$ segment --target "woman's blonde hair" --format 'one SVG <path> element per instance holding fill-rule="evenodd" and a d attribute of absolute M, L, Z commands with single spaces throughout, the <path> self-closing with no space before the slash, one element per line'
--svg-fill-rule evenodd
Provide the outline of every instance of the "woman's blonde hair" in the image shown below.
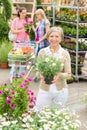
<path fill-rule="evenodd" d="M 38 9 L 35 11 L 35 15 L 40 14 L 44 20 L 45 18 L 46 20 L 46 16 L 45 13 L 43 9 Z"/>
<path fill-rule="evenodd" d="M 49 38 L 50 34 L 53 32 L 58 32 L 60 34 L 61 40 L 62 42 L 64 40 L 64 36 L 63 29 L 60 27 L 52 27 L 48 30 L 47 34 L 47 38 Z"/>

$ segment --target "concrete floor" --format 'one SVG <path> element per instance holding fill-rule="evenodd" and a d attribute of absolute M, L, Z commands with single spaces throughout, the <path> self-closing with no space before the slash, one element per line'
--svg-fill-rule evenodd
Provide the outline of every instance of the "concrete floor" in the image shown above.
<path fill-rule="evenodd" d="M 74 82 L 70 84 L 68 84 L 69 88 L 69 96 L 67 104 L 67 108 L 68 106 L 71 110 L 75 110 L 76 112 L 79 116 L 79 118 L 82 124 L 80 128 L 78 129 L 81 130 L 87 130 L 87 107 L 83 102 L 83 100 L 85 92 L 87 92 L 87 81 L 80 81 L 78 82 Z M 10 82 L 9 81 L 9 77 L 10 69 L 0 69 L 0 83 L 4 81 Z M 34 92 L 37 97 L 39 83 L 32 82 L 31 87 L 31 88 Z M 31 77 L 33 78 L 35 73 L 31 73 Z"/>

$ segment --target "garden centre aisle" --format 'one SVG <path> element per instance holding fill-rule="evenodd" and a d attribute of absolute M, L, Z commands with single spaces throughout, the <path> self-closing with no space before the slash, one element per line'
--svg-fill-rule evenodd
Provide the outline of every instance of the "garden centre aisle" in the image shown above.
<path fill-rule="evenodd" d="M 79 118 L 82 124 L 81 128 L 78 129 L 81 130 L 87 130 L 87 106 L 83 103 L 82 99 L 83 101 L 84 94 L 87 90 L 87 81 L 79 81 L 81 82 L 76 82 L 69 84 L 69 98 L 67 104 L 68 107 L 72 110 L 76 110 L 76 113 L 80 116 Z M 0 83 L 2 83 L 4 81 L 9 82 L 9 77 L 10 69 L 0 69 Z M 36 83 L 32 82 L 31 87 L 31 88 L 35 93 L 35 95 L 37 95 L 38 89 L 38 83 Z M 32 72 L 31 75 L 32 79 L 34 75 L 34 72 Z"/>

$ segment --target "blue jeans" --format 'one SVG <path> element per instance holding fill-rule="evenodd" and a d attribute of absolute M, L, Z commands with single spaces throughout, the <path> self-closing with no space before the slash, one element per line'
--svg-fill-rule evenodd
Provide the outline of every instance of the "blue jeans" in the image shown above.
<path fill-rule="evenodd" d="M 14 77 L 18 77 L 16 76 L 23 74 L 21 73 L 25 73 L 25 66 L 15 67 L 17 66 L 13 65 L 10 71 L 10 76 L 11 78 Z"/>

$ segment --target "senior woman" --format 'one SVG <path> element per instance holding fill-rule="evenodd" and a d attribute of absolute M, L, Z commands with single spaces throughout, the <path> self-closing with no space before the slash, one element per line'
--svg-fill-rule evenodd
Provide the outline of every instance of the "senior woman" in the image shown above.
<path fill-rule="evenodd" d="M 55 76 L 54 77 L 51 85 L 46 84 L 44 80 L 44 78 L 41 74 L 40 76 L 41 80 L 40 81 L 39 90 L 37 98 L 36 107 L 38 110 L 43 108 L 44 107 L 50 107 L 56 105 L 61 104 L 62 107 L 64 107 L 68 98 L 68 92 L 67 79 L 70 75 L 71 77 L 71 61 L 70 56 L 67 50 L 63 49 L 60 44 L 63 39 L 63 31 L 61 27 L 51 27 L 48 32 L 47 35 L 48 40 L 50 44 L 51 45 L 41 50 L 40 51 L 38 55 L 38 57 L 45 55 L 54 56 L 57 60 L 60 59 L 61 59 L 62 62 L 61 71 Z"/>

